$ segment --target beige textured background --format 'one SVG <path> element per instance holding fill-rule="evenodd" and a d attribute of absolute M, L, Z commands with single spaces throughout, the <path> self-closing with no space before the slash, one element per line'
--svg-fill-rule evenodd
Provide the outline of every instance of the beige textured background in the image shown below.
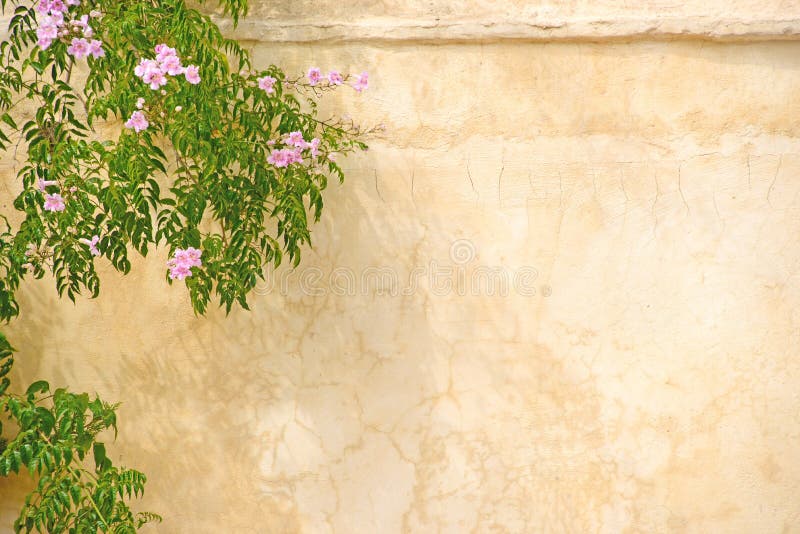
<path fill-rule="evenodd" d="M 800 1 L 734 1 L 610 0 L 547 2 L 446 1 L 254 2 L 252 17 L 238 30 L 262 64 L 274 62 L 297 72 L 310 66 L 372 72 L 371 89 L 359 98 L 345 91 L 328 102 L 366 124 L 385 123 L 388 133 L 346 164 L 348 181 L 327 191 L 327 210 L 314 232 L 315 246 L 292 276 L 252 297 L 253 311 L 193 318 L 183 289 L 163 284 L 163 253 L 140 263 L 126 279 L 108 272 L 100 299 L 72 304 L 56 300 L 51 283 L 30 283 L 22 292 L 22 318 L 8 329 L 20 351 L 15 379 L 43 378 L 121 400 L 121 439 L 110 449 L 117 460 L 142 469 L 151 477 L 142 507 L 160 512 L 167 520 L 149 532 L 313 533 L 484 532 L 545 533 L 765 533 L 800 532 L 800 361 L 798 357 L 800 229 Z M 9 525 L 25 483 L 0 479 L 0 517 Z M 377 291 L 373 273 L 398 276 L 399 293 Z M 525 283 L 490 290 L 486 274 Z M 350 272 L 353 291 L 341 290 Z"/>

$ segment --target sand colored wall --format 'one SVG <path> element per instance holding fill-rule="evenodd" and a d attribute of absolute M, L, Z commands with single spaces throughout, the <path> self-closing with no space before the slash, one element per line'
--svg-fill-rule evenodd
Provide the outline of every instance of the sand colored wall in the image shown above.
<path fill-rule="evenodd" d="M 800 7 L 796 1 L 592 2 L 351 2 L 330 2 L 254 2 L 253 17 L 239 30 L 262 64 L 370 70 L 373 87 L 359 99 L 345 92 L 329 102 L 365 123 L 385 123 L 388 132 L 365 153 L 347 160 L 347 181 L 328 190 L 326 212 L 314 232 L 315 245 L 295 273 L 280 272 L 252 298 L 252 311 L 193 318 L 184 291 L 163 284 L 163 250 L 124 278 L 108 271 L 98 300 L 59 303 L 49 282 L 30 283 L 22 293 L 22 316 L 8 331 L 21 351 L 15 379 L 43 378 L 124 401 L 115 459 L 142 469 L 151 477 L 144 504 L 167 519 L 150 532 L 268 533 L 529 532 L 763 533 L 800 532 L 800 359 L 797 350 L 800 333 L 800 42 L 796 42 Z M 8 525 L 24 484 L 17 480 L 0 480 L 0 515 Z"/>

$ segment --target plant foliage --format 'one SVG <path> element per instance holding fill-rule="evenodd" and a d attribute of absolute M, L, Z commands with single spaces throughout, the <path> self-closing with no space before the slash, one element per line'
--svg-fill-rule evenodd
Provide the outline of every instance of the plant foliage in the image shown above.
<path fill-rule="evenodd" d="M 146 255 L 156 246 L 167 246 L 171 257 L 164 270 L 167 282 L 184 281 L 196 313 L 204 314 L 213 299 L 229 312 L 235 304 L 247 309 L 247 297 L 269 265 L 278 266 L 285 257 L 296 266 L 310 238 L 309 225 L 320 218 L 327 181 L 344 177 L 335 157 L 363 147 L 362 132 L 351 122 L 318 118 L 316 96 L 347 84 L 360 93 L 367 85 L 367 76 L 312 70 L 290 80 L 276 65 L 257 70 L 249 53 L 235 40 L 226 38 L 210 17 L 182 0 L 0 0 L 3 12 L 10 15 L 7 35 L 0 45 L 0 151 L 13 160 L 21 191 L 13 201 L 16 216 L 0 219 L 0 320 L 8 321 L 20 313 L 16 295 L 25 276 L 53 277 L 59 295 L 74 300 L 80 295 L 98 296 L 100 289 L 97 261 L 129 273 L 132 254 Z M 125 500 L 142 495 L 145 475 L 112 465 L 101 440 L 104 431 L 116 431 L 116 405 L 36 381 L 21 396 L 11 391 L 8 375 L 13 363 L 13 348 L 0 333 L 0 409 L 17 433 L 0 442 L 0 476 L 27 471 L 38 483 L 27 499 L 14 526 L 17 532 L 133 532 L 145 522 L 161 519 L 150 513 L 133 514 Z M 247 0 L 219 0 L 224 15 L 236 22 L 247 13 Z"/>
<path fill-rule="evenodd" d="M 107 456 L 104 443 L 97 439 L 103 430 L 113 429 L 116 436 L 116 407 L 97 398 L 91 399 L 88 394 L 74 394 L 60 388 L 51 393 L 48 382 L 38 381 L 31 384 L 24 395 L 16 395 L 6 392 L 0 396 L 0 409 L 18 426 L 18 432 L 0 454 L 0 477 L 24 470 L 37 479 L 36 489 L 27 496 L 19 516 L 14 525 L 15 531 L 61 533 L 113 532 L 118 533 L 132 532 L 149 521 L 160 520 L 160 516 L 150 513 L 133 514 L 124 499 L 143 495 L 146 476 L 135 470 L 115 467 Z M 3 336 L 0 341 L 4 353 L 11 353 L 8 343 Z M 94 469 L 86 467 L 85 462 L 91 454 Z"/>

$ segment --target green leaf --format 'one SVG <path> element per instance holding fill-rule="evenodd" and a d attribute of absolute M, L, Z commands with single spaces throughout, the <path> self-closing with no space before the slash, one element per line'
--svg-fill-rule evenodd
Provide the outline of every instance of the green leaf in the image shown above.
<path fill-rule="evenodd" d="M 93 445 L 93 454 L 95 461 L 97 471 L 101 471 L 106 469 L 110 466 L 110 462 L 106 456 L 106 450 L 104 444 L 96 441 Z"/>
<path fill-rule="evenodd" d="M 37 393 L 43 393 L 48 392 L 50 387 L 48 382 L 43 380 L 33 382 L 27 389 L 26 392 L 26 396 L 31 397 Z"/>

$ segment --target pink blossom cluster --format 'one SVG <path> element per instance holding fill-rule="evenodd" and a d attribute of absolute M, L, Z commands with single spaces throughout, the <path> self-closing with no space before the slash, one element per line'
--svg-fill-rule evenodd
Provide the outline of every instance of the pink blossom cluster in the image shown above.
<path fill-rule="evenodd" d="M 344 84 L 344 76 L 339 72 L 334 70 L 329 72 L 327 76 L 323 76 L 321 69 L 317 67 L 311 67 L 307 73 L 307 77 L 311 86 L 315 86 L 326 81 L 329 86 L 338 86 Z M 357 92 L 361 92 L 368 87 L 368 72 L 363 72 L 359 75 L 355 76 L 355 82 L 351 85 Z"/>
<path fill-rule="evenodd" d="M 303 164 L 302 149 L 297 148 L 293 149 L 285 148 L 287 149 L 276 149 L 271 152 L 267 159 L 268 162 L 278 168 L 284 168 L 295 163 Z"/>
<path fill-rule="evenodd" d="M 80 5 L 80 0 L 40 0 L 40 1 L 36 9 L 40 14 L 54 16 L 63 18 L 63 15 L 68 11 L 70 6 L 76 6 Z"/>
<path fill-rule="evenodd" d="M 142 111 L 134 111 L 128 121 L 125 122 L 125 126 L 130 129 L 134 129 L 138 133 L 146 129 L 150 125 Z"/>
<path fill-rule="evenodd" d="M 77 59 L 89 56 L 90 55 L 96 58 L 105 56 L 105 52 L 102 48 L 102 42 L 96 39 L 88 40 L 84 38 L 73 38 L 70 45 L 66 51 Z"/>
<path fill-rule="evenodd" d="M 199 75 L 199 67 L 195 65 L 182 66 L 181 61 L 175 49 L 168 46 L 163 43 L 155 47 L 156 59 L 143 59 L 134 71 L 135 75 L 141 78 L 152 90 L 156 90 L 168 83 L 168 76 L 176 76 L 183 75 L 189 84 L 196 84 L 200 83 L 201 79 Z"/>
<path fill-rule="evenodd" d="M 265 75 L 265 76 L 257 79 L 258 84 L 259 88 L 263 90 L 268 94 L 274 93 L 274 86 L 277 80 L 271 76 Z"/>
<path fill-rule="evenodd" d="M 52 41 L 58 38 L 60 30 L 64 23 L 63 14 L 59 12 L 53 15 L 47 15 L 43 17 L 36 31 L 38 40 L 38 45 L 43 49 L 47 49 L 52 43 Z"/>
<path fill-rule="evenodd" d="M 55 180 L 47 180 L 39 178 L 36 185 L 38 190 L 44 194 L 45 201 L 43 206 L 46 211 L 59 212 L 65 210 L 66 201 L 60 193 L 48 193 L 46 188 L 53 186 L 57 186 L 60 184 Z M 74 193 L 78 190 L 76 186 L 72 186 L 68 189 L 70 193 Z"/>
<path fill-rule="evenodd" d="M 48 211 L 55 212 L 59 212 L 64 211 L 65 207 L 65 201 L 62 196 L 58 193 L 54 193 L 50 194 L 46 193 L 45 196 L 44 209 Z"/>
<path fill-rule="evenodd" d="M 43 50 L 49 48 L 54 40 L 62 38 L 68 39 L 72 35 L 67 52 L 78 59 L 91 55 L 95 58 L 103 57 L 105 53 L 100 40 L 92 39 L 94 33 L 89 23 L 89 15 L 83 15 L 77 19 L 72 19 L 67 22 L 65 18 L 70 6 L 76 6 L 80 4 L 80 0 L 40 0 L 36 10 L 43 16 L 36 31 L 39 45 Z M 98 12 L 92 11 L 93 15 L 100 16 Z"/>
<path fill-rule="evenodd" d="M 278 168 L 285 168 L 292 164 L 296 163 L 303 164 L 303 150 L 309 150 L 311 156 L 316 158 L 319 154 L 319 148 L 321 141 L 319 138 L 314 138 L 310 141 L 306 142 L 301 131 L 294 131 L 285 135 L 283 141 L 286 148 L 272 150 L 267 159 L 268 162 Z M 270 146 L 275 142 L 269 142 Z"/>
<path fill-rule="evenodd" d="M 144 59 L 134 68 L 134 74 L 142 79 L 154 91 L 168 84 L 168 76 L 178 76 L 183 75 L 187 82 L 195 85 L 200 83 L 199 67 L 195 65 L 183 66 L 180 58 L 175 49 L 170 47 L 166 43 L 162 43 L 153 48 L 156 54 L 155 59 Z M 150 124 L 145 114 L 142 110 L 146 99 L 139 97 L 136 102 L 136 109 L 125 123 L 126 128 L 134 129 L 137 133 L 148 128 Z M 183 107 L 177 106 L 174 111 L 180 111 Z M 162 94 L 167 94 L 162 88 Z"/>
<path fill-rule="evenodd" d="M 38 255 L 38 249 L 36 245 L 32 243 L 28 243 L 25 250 L 24 255 L 28 261 L 22 265 L 23 268 L 31 272 L 35 270 L 35 266 L 33 262 L 37 260 L 36 256 Z"/>
<path fill-rule="evenodd" d="M 182 280 L 192 276 L 191 268 L 202 266 L 201 256 L 203 252 L 192 247 L 185 249 L 176 249 L 172 258 L 167 262 L 167 266 L 170 270 L 169 277 L 172 279 Z"/>
<path fill-rule="evenodd" d="M 65 207 L 65 199 L 58 193 L 47 193 L 46 188 L 59 185 L 56 180 L 47 180 L 39 178 L 37 182 L 37 189 L 44 194 L 45 201 L 43 207 L 46 211 L 57 212 L 64 211 Z"/>

